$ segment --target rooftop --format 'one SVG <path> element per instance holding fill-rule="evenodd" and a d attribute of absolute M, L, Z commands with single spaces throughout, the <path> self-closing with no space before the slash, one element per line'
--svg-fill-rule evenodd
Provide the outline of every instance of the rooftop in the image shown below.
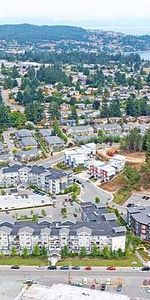
<path fill-rule="evenodd" d="M 98 300 L 131 300 L 128 296 L 106 292 L 105 292 L 94 290 L 89 289 L 81 287 L 77 287 L 63 284 L 54 284 L 51 288 L 50 286 L 38 285 L 33 285 L 23 293 L 20 293 L 20 297 L 19 295 L 15 300 L 42 300 L 40 299 L 47 300 Z"/>

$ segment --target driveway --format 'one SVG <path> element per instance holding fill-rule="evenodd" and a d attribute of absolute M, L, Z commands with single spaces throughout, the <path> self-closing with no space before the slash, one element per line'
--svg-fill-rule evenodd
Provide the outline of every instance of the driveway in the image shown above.
<path fill-rule="evenodd" d="M 13 150 L 15 147 L 13 140 L 11 138 L 10 134 L 16 131 L 14 130 L 16 129 L 10 129 L 8 130 L 3 132 L 3 136 L 4 140 L 8 147 L 10 153 L 13 154 Z"/>

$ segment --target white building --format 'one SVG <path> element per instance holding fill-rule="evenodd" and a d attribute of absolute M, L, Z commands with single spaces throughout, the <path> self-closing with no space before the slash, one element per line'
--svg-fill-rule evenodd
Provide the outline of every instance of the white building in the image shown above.
<path fill-rule="evenodd" d="M 108 292 L 104 292 L 99 290 L 94 290 L 88 289 L 84 287 L 77 287 L 69 285 L 61 284 L 57 284 L 50 286 L 52 287 L 35 284 L 37 285 L 33 285 L 29 288 L 24 288 L 20 293 L 15 299 L 16 300 L 42 300 L 40 299 L 47 300 L 88 300 L 130 300 L 130 298 L 129 297 L 125 295 L 112 293 Z"/>
<path fill-rule="evenodd" d="M 114 155 L 109 161 L 111 166 L 115 168 L 117 172 L 119 172 L 123 170 L 124 169 L 126 160 L 125 161 L 125 156 L 120 155 L 116 154 L 118 155 Z"/>
<path fill-rule="evenodd" d="M 29 253 L 31 254 L 36 244 L 40 247 L 45 246 L 49 254 L 54 253 L 60 254 L 62 248 L 67 244 L 69 251 L 80 253 L 81 247 L 85 247 L 86 251 L 90 253 L 94 244 L 101 252 L 105 246 L 109 247 L 112 251 L 120 249 L 124 252 L 125 250 L 126 234 L 126 230 L 124 226 L 118 226 L 116 217 L 113 213 L 108 213 L 105 207 L 97 207 L 93 204 L 85 203 L 82 206 L 82 220 L 78 222 L 64 221 L 66 222 L 53 222 L 47 218 L 40 220 L 38 223 L 30 221 L 22 222 L 21 221 L 17 222 L 11 219 L 4 219 L 0 220 L 0 251 L 2 251 L 6 254 L 11 252 L 12 247 L 15 247 L 18 254 L 22 253 L 24 246 L 28 248 Z"/>
<path fill-rule="evenodd" d="M 6 187 L 17 186 L 20 184 L 22 184 L 26 186 L 31 184 L 36 186 L 40 189 L 46 190 L 48 192 L 52 194 L 53 193 L 59 194 L 59 193 L 64 191 L 65 187 L 66 188 L 73 183 L 72 172 L 68 171 L 61 171 L 56 169 L 50 168 L 46 168 L 42 166 L 24 166 L 17 164 L 16 164 L 9 167 L 6 167 L 0 170 L 0 186 L 2 187 Z"/>

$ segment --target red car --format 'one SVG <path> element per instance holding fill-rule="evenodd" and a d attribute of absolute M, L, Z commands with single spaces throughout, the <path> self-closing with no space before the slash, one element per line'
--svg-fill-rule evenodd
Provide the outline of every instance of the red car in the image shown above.
<path fill-rule="evenodd" d="M 106 268 L 108 269 L 106 270 L 112 271 L 116 270 L 116 268 L 112 266 L 110 266 Z"/>
<path fill-rule="evenodd" d="M 88 266 L 84 268 L 86 269 L 84 270 L 89 270 L 90 272 L 91 268 L 92 267 Z"/>

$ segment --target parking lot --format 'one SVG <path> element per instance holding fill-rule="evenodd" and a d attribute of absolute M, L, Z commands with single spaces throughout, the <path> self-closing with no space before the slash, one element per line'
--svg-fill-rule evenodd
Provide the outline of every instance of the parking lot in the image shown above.
<path fill-rule="evenodd" d="M 150 206 L 150 193 L 135 193 L 122 205 L 125 207 L 130 203 L 135 205 L 136 206 Z"/>
<path fill-rule="evenodd" d="M 119 282 L 121 282 L 123 287 L 121 293 L 126 294 L 132 299 L 150 299 L 148 291 L 147 293 L 147 288 L 142 286 L 143 280 L 149 278 L 149 273 L 145 272 L 136 272 L 129 270 L 123 270 L 111 272 L 104 270 L 97 269 L 97 270 L 93 268 L 93 270 L 89 272 L 90 271 L 79 270 L 81 271 L 71 271 L 70 276 L 72 283 L 82 283 L 86 277 L 87 282 L 86 286 L 90 288 L 98 277 L 100 283 L 96 284 L 96 289 L 100 289 L 101 284 L 108 282 L 108 278 L 111 283 L 106 285 L 106 290 L 113 293 L 117 293 L 117 287 Z M 12 270 L 8 267 L 0 271 L 0 300 L 13 300 L 17 296 L 27 280 L 34 280 L 38 283 L 50 286 L 57 283 L 68 283 L 68 271 L 56 271 L 38 270 L 35 269 L 37 268 L 25 267 L 19 270 Z"/>

